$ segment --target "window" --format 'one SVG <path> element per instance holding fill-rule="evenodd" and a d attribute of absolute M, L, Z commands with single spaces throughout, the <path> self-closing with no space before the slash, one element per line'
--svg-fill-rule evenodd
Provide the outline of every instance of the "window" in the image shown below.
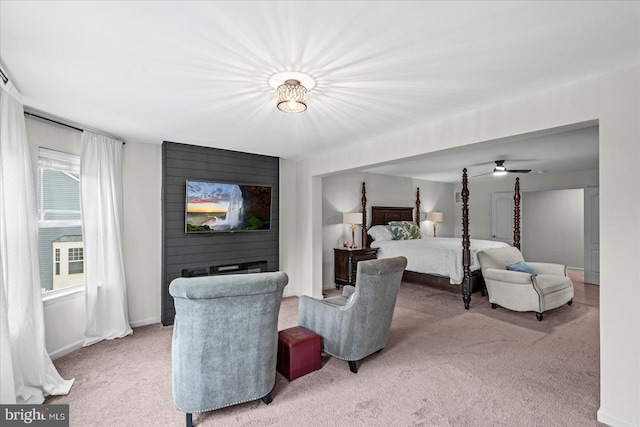
<path fill-rule="evenodd" d="M 54 265 L 55 271 L 55 275 L 58 276 L 60 275 L 60 248 L 56 248 L 55 251 L 55 267 Z"/>
<path fill-rule="evenodd" d="M 39 234 L 40 269 L 43 293 L 72 286 L 84 284 L 84 259 L 81 223 L 80 197 L 79 156 L 40 148 L 38 159 L 37 206 Z"/>
<path fill-rule="evenodd" d="M 83 274 L 83 247 L 76 247 L 74 248 L 68 248 L 68 274 Z"/>

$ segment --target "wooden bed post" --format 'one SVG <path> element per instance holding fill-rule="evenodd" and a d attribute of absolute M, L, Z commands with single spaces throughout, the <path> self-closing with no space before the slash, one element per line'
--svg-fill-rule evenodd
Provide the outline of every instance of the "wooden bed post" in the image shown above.
<path fill-rule="evenodd" d="M 420 226 L 420 207 L 421 203 L 420 198 L 420 189 L 421 188 L 417 187 L 416 196 L 416 209 L 415 218 L 414 222 L 419 226 Z"/>
<path fill-rule="evenodd" d="M 469 208 L 468 204 L 469 196 L 467 170 L 468 169 L 464 168 L 462 178 L 462 235 L 463 257 L 463 263 L 464 277 L 462 285 L 463 302 L 464 302 L 465 309 L 469 310 L 472 290 L 470 264 L 470 249 L 469 226 Z"/>
<path fill-rule="evenodd" d="M 513 246 L 521 250 L 520 239 L 520 193 L 520 188 L 519 177 L 516 177 L 515 181 L 514 196 L 514 241 Z"/>
<path fill-rule="evenodd" d="M 366 194 L 366 189 L 365 182 L 362 183 L 362 188 L 361 207 L 363 219 L 362 230 L 362 247 L 368 247 L 367 230 L 367 216 L 366 201 L 367 203 Z"/>

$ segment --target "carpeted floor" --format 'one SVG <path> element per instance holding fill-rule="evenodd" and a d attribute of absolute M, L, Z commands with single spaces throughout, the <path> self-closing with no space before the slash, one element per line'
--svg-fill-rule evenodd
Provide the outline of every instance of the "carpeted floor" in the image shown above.
<path fill-rule="evenodd" d="M 543 322 L 536 321 L 534 313 L 518 313 L 500 308 L 492 310 L 487 298 L 474 293 L 470 310 L 464 310 L 461 296 L 456 292 L 404 282 L 401 287 L 388 344 L 383 351 L 360 362 L 357 376 L 351 373 L 346 362 L 323 356 L 323 369 L 290 382 L 277 373 L 270 406 L 256 401 L 194 416 L 194 424 L 204 426 L 597 426 L 596 413 L 599 406 L 599 330 L 598 287 L 581 283 L 581 274 L 573 273 L 576 295 L 574 304 L 546 312 Z M 179 426 L 184 424 L 184 414 L 175 409 L 171 395 L 171 327 L 152 325 L 135 329 L 131 337 L 103 342 L 79 350 L 54 361 L 64 378 L 77 378 L 68 396 L 50 396 L 45 403 L 69 403 L 71 426 Z M 296 297 L 283 300 L 278 329 L 297 325 L 297 301 Z"/>

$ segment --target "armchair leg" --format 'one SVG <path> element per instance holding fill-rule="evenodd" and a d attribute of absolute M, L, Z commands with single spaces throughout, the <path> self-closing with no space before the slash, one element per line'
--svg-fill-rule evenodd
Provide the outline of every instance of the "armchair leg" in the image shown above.
<path fill-rule="evenodd" d="M 270 393 L 269 393 L 261 398 L 263 402 L 267 405 L 269 405 L 272 401 L 272 396 L 271 398 Z"/>
<path fill-rule="evenodd" d="M 349 367 L 352 373 L 357 374 L 357 368 L 356 361 L 348 361 Z"/>
<path fill-rule="evenodd" d="M 193 427 L 192 414 L 193 413 L 186 413 L 186 427 Z"/>
<path fill-rule="evenodd" d="M 567 304 L 570 306 L 573 304 L 573 299 L 569 300 Z"/>
<path fill-rule="evenodd" d="M 536 312 L 536 317 L 538 321 L 542 321 L 543 319 L 543 314 L 540 312 Z"/>
<path fill-rule="evenodd" d="M 493 309 L 497 309 L 498 305 L 494 303 L 491 303 L 491 308 Z"/>

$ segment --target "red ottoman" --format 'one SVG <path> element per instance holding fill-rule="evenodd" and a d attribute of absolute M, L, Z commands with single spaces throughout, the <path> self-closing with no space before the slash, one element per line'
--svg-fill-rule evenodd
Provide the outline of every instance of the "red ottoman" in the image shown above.
<path fill-rule="evenodd" d="M 279 331 L 278 336 L 277 370 L 290 381 L 321 368 L 321 336 L 301 326 L 297 326 Z"/>

